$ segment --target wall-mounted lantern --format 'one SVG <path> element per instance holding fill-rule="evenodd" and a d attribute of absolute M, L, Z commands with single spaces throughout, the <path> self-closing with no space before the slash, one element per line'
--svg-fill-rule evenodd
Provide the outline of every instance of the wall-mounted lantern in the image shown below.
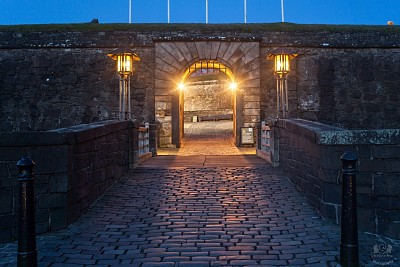
<path fill-rule="evenodd" d="M 290 60 L 297 56 L 298 54 L 286 48 L 279 48 L 268 55 L 268 59 L 274 59 L 274 73 L 277 78 L 277 89 L 276 87 L 277 95 L 277 117 L 282 116 L 282 118 L 286 118 L 289 109 L 288 104 L 287 76 L 290 71 Z"/>
<path fill-rule="evenodd" d="M 130 77 L 135 70 L 135 61 L 140 61 L 140 59 L 135 52 L 127 48 L 120 48 L 107 55 L 116 61 L 116 67 L 117 73 L 120 77 L 119 84 L 119 120 L 131 120 L 131 109 L 130 86 Z"/>

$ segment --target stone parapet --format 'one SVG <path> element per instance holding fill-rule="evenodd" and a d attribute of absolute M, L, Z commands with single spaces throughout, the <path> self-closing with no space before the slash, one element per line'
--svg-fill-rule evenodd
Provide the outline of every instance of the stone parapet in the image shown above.
<path fill-rule="evenodd" d="M 7 242 L 15 239 L 17 235 L 18 215 L 18 184 L 16 163 L 22 156 L 30 156 L 36 164 L 34 171 L 35 176 L 36 228 L 38 234 L 64 228 L 70 223 L 78 218 L 123 174 L 138 161 L 136 151 L 138 147 L 137 142 L 134 142 L 138 126 L 130 121 L 106 121 L 41 132 L 0 133 L 0 243 Z"/>
<path fill-rule="evenodd" d="M 22 25 L 0 27 L 0 48 L 6 49 L 23 48 L 90 48 L 119 47 L 128 37 L 131 45 L 138 46 L 153 46 L 155 42 L 216 41 L 239 42 L 259 42 L 266 46 L 275 46 L 285 44 L 302 47 L 337 47 L 342 48 L 373 47 L 392 48 L 399 47 L 400 32 L 399 27 L 395 26 L 341 25 L 306 25 L 286 23 L 274 23 L 272 24 L 217 24 L 213 25 L 197 24 L 136 24 L 132 25 L 126 24 L 99 24 L 95 25 L 81 24 L 51 25 Z"/>
<path fill-rule="evenodd" d="M 400 191 L 399 183 L 400 175 L 400 133 L 399 129 L 363 130 L 350 131 L 318 123 L 297 119 L 295 120 L 279 120 L 270 128 L 275 132 L 274 139 L 279 144 L 275 151 L 278 155 L 279 165 L 288 173 L 292 181 L 300 191 L 304 193 L 310 203 L 323 215 L 333 219 L 339 224 L 341 213 L 341 172 L 342 164 L 339 157 L 347 150 L 353 150 L 358 156 L 357 173 L 358 220 L 360 230 L 400 239 L 400 232 L 398 226 L 400 211 L 399 201 Z"/>

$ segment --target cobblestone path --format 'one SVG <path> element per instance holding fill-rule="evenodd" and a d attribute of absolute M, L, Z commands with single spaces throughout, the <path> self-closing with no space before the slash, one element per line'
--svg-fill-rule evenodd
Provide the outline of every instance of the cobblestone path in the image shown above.
<path fill-rule="evenodd" d="M 336 266 L 339 244 L 339 228 L 321 218 L 287 179 L 280 172 L 268 167 L 236 168 L 211 168 L 137 169 L 114 184 L 108 192 L 82 217 L 65 230 L 44 235 L 38 236 L 39 266 L 177 266 Z M 16 266 L 15 256 L 17 249 L 16 243 L 0 245 L 0 266 Z M 368 257 L 376 240 L 370 236 L 362 235 L 359 242 L 370 242 L 361 247 L 363 266 L 372 262 Z"/>
<path fill-rule="evenodd" d="M 252 153 L 255 154 L 255 148 L 239 148 L 235 146 L 232 132 L 233 122 L 231 121 L 220 121 L 216 122 L 210 121 L 212 122 L 185 123 L 185 137 L 182 143 L 182 148 L 178 151 L 177 155 L 181 156 L 208 155 L 239 155 Z"/>
<path fill-rule="evenodd" d="M 212 155 L 233 155 L 256 154 L 255 147 L 240 148 L 235 146 L 232 131 L 232 121 L 208 121 L 204 122 L 198 122 L 194 123 L 186 122 L 184 126 L 185 130 L 185 136 L 179 149 L 158 149 L 158 154 L 161 155 L 197 156 Z"/>

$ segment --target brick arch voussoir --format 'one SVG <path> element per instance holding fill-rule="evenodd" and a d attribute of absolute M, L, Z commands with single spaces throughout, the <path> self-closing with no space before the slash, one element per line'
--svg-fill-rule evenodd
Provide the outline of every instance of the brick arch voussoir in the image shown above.
<path fill-rule="evenodd" d="M 216 60 L 230 69 L 236 78 L 244 80 L 253 79 L 259 77 L 260 68 L 258 63 L 259 59 L 259 53 L 251 53 L 256 46 L 257 45 L 249 45 L 245 43 L 218 41 L 200 41 L 196 42 L 167 42 L 160 44 L 159 51 L 162 52 L 161 56 L 156 55 L 157 59 L 156 68 L 166 73 L 170 73 L 172 77 L 182 76 L 187 69 L 196 62 L 203 60 Z M 244 55 L 240 58 L 234 55 Z M 256 72 L 257 74 L 252 74 L 249 72 Z"/>

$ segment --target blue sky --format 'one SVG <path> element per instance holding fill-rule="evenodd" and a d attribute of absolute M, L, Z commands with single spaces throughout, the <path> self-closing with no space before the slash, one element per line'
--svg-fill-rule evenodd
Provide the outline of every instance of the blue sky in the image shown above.
<path fill-rule="evenodd" d="M 88 22 L 97 17 L 101 23 L 128 23 L 128 8 L 129 0 L 0 0 L 0 25 L 30 24 L 67 23 L 77 23 Z M 400 25 L 400 0 L 284 0 L 285 22 L 289 22 L 305 24 L 358 24 L 385 25 L 388 20 L 394 21 L 395 25 Z M 133 9 L 132 18 L 133 23 L 167 23 L 167 0 L 132 0 Z M 242 23 L 244 19 L 243 4 L 244 0 L 209 0 L 209 23 Z M 170 0 L 171 6 L 171 23 L 205 23 L 205 0 Z M 247 0 L 247 23 L 268 23 L 281 21 L 281 0 Z"/>

